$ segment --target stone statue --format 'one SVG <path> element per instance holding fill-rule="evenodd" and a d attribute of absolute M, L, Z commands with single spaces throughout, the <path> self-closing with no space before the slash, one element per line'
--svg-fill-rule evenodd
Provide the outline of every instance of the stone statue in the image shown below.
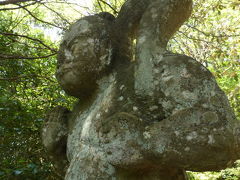
<path fill-rule="evenodd" d="M 116 18 L 108 13 L 102 13 L 82 18 L 72 25 L 69 30 L 64 36 L 60 47 L 56 77 L 62 87 L 68 94 L 79 98 L 79 102 L 71 112 L 63 108 L 58 107 L 48 116 L 43 135 L 43 143 L 52 156 L 56 156 L 56 161 L 65 167 L 57 166 L 59 171 L 64 173 L 67 168 L 65 180 L 120 179 L 173 180 L 187 180 L 185 170 L 196 171 L 219 170 L 227 167 L 240 157 L 240 126 L 234 115 L 226 96 L 217 84 L 212 74 L 198 62 L 190 57 L 173 53 L 166 51 L 166 46 L 170 38 L 189 17 L 191 13 L 192 5 L 192 0 L 127 0 Z M 136 48 L 132 45 L 136 38 Z M 60 162 L 68 160 L 69 164 Z"/>

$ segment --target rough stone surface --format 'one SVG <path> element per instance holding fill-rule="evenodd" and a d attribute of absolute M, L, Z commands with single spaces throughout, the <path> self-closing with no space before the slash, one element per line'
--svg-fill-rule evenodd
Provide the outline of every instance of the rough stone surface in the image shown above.
<path fill-rule="evenodd" d="M 50 153 L 61 149 L 60 139 L 64 139 L 63 143 L 66 147 L 66 154 L 60 154 L 58 163 L 67 158 L 69 165 L 65 178 L 66 180 L 105 179 L 112 179 L 183 180 L 187 179 L 184 171 L 189 170 L 198 171 L 219 170 L 231 165 L 240 155 L 240 125 L 230 107 L 227 97 L 217 84 L 212 74 L 198 62 L 190 57 L 184 55 L 174 54 L 166 51 L 166 46 L 169 39 L 185 20 L 190 16 L 192 1 L 188 0 L 128 0 L 123 6 L 116 20 L 110 14 L 104 13 L 83 18 L 76 22 L 65 35 L 60 50 L 58 60 L 57 77 L 64 90 L 68 93 L 79 98 L 79 102 L 67 117 L 67 123 L 64 115 L 67 111 L 63 108 L 53 110 L 49 119 L 46 123 L 43 135 L 43 143 Z M 136 49 L 135 54 L 132 50 L 132 41 L 136 37 Z M 136 61 L 132 61 L 133 53 Z"/>
<path fill-rule="evenodd" d="M 66 147 L 68 132 L 68 116 L 71 112 L 69 110 L 63 107 L 59 106 L 57 106 L 49 112 L 45 118 L 45 122 L 43 127 L 42 130 L 42 142 L 50 156 L 50 157 L 54 163 L 55 168 L 57 173 L 61 175 L 63 177 L 65 173 L 68 165 L 68 161 L 66 155 Z"/>
<path fill-rule="evenodd" d="M 65 91 L 71 95 L 74 96 L 85 99 L 89 97 L 91 94 L 97 87 L 96 81 L 106 74 L 110 65 L 113 51 L 112 44 L 110 36 L 111 36 L 111 25 L 113 21 L 114 17 L 107 13 L 101 13 L 97 15 L 85 17 L 79 20 L 70 27 L 69 31 L 65 33 L 64 37 L 61 44 L 60 49 L 58 56 L 58 65 L 57 69 L 56 76 L 60 84 Z"/>

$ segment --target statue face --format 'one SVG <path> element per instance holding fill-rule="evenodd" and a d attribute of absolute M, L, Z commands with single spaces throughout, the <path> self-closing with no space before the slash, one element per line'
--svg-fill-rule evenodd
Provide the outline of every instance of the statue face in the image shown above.
<path fill-rule="evenodd" d="M 93 92 L 96 87 L 96 82 L 104 73 L 111 60 L 111 44 L 109 36 L 109 29 L 107 21 L 97 16 L 89 16 L 91 17 L 84 18 L 76 22 L 64 36 L 61 46 L 58 58 L 58 67 L 56 75 L 61 85 L 66 92 L 71 95 L 78 97 L 85 96 L 90 93 Z"/>
<path fill-rule="evenodd" d="M 71 61 L 76 62 L 86 63 L 90 63 L 92 62 L 88 62 L 87 59 L 90 59 L 97 62 L 96 55 L 94 52 L 94 44 L 95 40 L 93 38 L 86 36 L 82 35 L 84 36 L 76 37 L 76 38 L 71 44 L 69 48 L 69 51 L 67 48 L 65 53 L 67 53 L 67 49 L 73 56 L 71 60 Z"/>

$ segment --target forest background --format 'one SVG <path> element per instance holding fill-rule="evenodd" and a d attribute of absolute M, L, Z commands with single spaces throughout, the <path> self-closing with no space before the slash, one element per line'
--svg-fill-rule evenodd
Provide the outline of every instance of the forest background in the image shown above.
<path fill-rule="evenodd" d="M 64 0 L 7 0 L 5 1 L 0 1 L 0 179 L 60 179 L 54 170 L 52 164 L 48 158 L 41 143 L 41 128 L 46 112 L 55 106 L 60 105 L 72 108 L 77 99 L 67 96 L 60 88 L 55 78 L 56 57 L 60 41 L 63 33 L 67 30 L 70 25 L 83 16 L 105 11 L 109 12 L 117 16 L 120 8 L 125 0 L 94 0 L 93 2 L 81 0 L 76 1 Z M 225 92 L 229 99 L 237 117 L 240 121 L 240 0 L 194 0 L 194 9 L 191 18 L 186 22 L 169 42 L 168 49 L 174 52 L 188 55 L 195 58 L 210 70 L 217 80 L 220 86 Z M 236 180 L 240 179 L 240 162 L 236 162 L 234 167 L 223 170 L 219 172 L 207 172 L 203 173 L 189 172 L 190 179 L 223 180 Z"/>

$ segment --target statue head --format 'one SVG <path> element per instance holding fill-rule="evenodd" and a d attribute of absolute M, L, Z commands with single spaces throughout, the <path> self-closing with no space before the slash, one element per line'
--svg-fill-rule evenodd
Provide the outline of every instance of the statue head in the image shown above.
<path fill-rule="evenodd" d="M 97 80 L 101 78 L 105 74 L 107 74 L 109 67 L 111 63 L 112 55 L 112 44 L 110 36 L 111 36 L 111 28 L 110 24 L 114 18 L 112 15 L 105 13 L 106 14 L 101 13 L 96 15 L 92 16 L 85 17 L 79 20 L 71 26 L 68 32 L 66 32 L 63 38 L 58 56 L 58 63 L 56 76 L 62 87 L 68 94 L 80 98 L 86 98 L 92 95 L 97 88 Z"/>

